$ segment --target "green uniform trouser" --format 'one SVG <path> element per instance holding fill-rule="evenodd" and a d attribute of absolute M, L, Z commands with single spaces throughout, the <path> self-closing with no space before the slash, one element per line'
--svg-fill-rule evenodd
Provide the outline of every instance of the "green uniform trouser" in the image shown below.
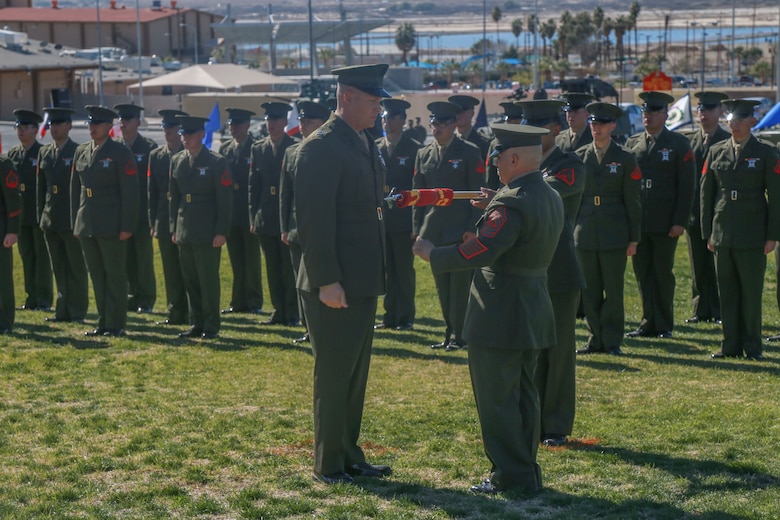
<path fill-rule="evenodd" d="M 473 272 L 472 270 L 436 273 L 433 276 L 446 327 L 445 340 L 454 338 L 455 342 L 461 345 L 467 344 L 463 338 L 463 329 L 467 304 Z"/>
<path fill-rule="evenodd" d="M 23 266 L 24 286 L 26 294 L 25 307 L 32 309 L 41 308 L 51 308 L 53 298 L 53 283 L 51 262 L 44 238 L 43 231 L 37 226 L 21 225 L 18 237 L 18 247 Z"/>
<path fill-rule="evenodd" d="M 270 319 L 276 322 L 286 323 L 299 321 L 296 286 L 288 246 L 281 241 L 280 235 L 259 235 L 266 263 L 267 279 L 271 300 L 274 310 Z"/>
<path fill-rule="evenodd" d="M 350 466 L 365 461 L 365 456 L 358 444 L 370 361 L 377 302 L 377 297 L 347 298 L 348 308 L 332 309 L 320 302 L 318 293 L 301 291 L 314 357 L 314 471 L 323 475 L 341 471 Z"/>
<path fill-rule="evenodd" d="M 198 245 L 180 244 L 179 246 L 182 275 L 189 302 L 189 321 L 192 326 L 205 332 L 218 333 L 220 329 L 220 287 L 219 272 L 221 253 L 221 249 L 210 245 Z"/>
<path fill-rule="evenodd" d="M 251 233 L 248 227 L 232 226 L 226 241 L 228 253 L 233 273 L 233 280 L 230 306 L 239 311 L 248 311 L 254 309 L 262 309 L 263 303 L 263 293 L 261 272 L 262 268 L 262 262 L 260 252 L 260 244 L 258 236 Z"/>
<path fill-rule="evenodd" d="M 416 280 L 414 268 L 414 256 L 412 252 L 413 241 L 410 230 L 405 232 L 386 232 L 386 264 L 387 288 L 383 303 L 385 312 L 383 318 L 383 324 L 390 326 L 396 326 L 407 323 L 413 323 L 415 318 L 415 296 Z"/>
<path fill-rule="evenodd" d="M 480 422 L 485 453 L 492 464 L 490 480 L 499 489 L 523 489 L 529 491 L 541 490 L 542 484 L 541 471 L 536 459 L 540 434 L 540 407 L 538 394 L 534 382 L 534 374 L 537 364 L 538 350 L 500 349 L 470 345 L 468 355 L 470 374 Z"/>
<path fill-rule="evenodd" d="M 109 238 L 105 237 L 81 237 L 80 241 L 89 274 L 92 281 L 96 305 L 99 317 L 98 322 L 98 329 L 120 330 L 125 328 L 127 315 L 127 281 L 126 258 L 127 241 L 119 240 L 118 236 Z"/>
<path fill-rule="evenodd" d="M 187 294 L 185 290 L 183 281 L 178 248 L 172 241 L 169 234 L 158 237 L 158 244 L 162 263 L 167 303 L 167 315 L 166 317 L 170 324 L 183 324 L 188 322 L 188 311 Z"/>
<path fill-rule="evenodd" d="M 290 242 L 288 247 L 289 247 L 294 279 L 297 280 L 300 263 L 302 255 L 302 249 L 299 243 Z M 302 297 L 300 291 L 296 289 L 299 316 L 301 321 L 301 325 L 307 330 L 308 328 L 304 310 Z"/>
<path fill-rule="evenodd" d="M 154 268 L 152 239 L 149 228 L 145 226 L 140 226 L 127 242 L 127 263 L 129 291 L 128 308 L 133 311 L 139 308 L 153 308 L 156 300 L 156 284 Z"/>
<path fill-rule="evenodd" d="M 674 299 L 675 279 L 673 271 L 675 254 L 678 238 L 672 238 L 663 233 L 643 233 L 635 254 L 632 258 L 632 262 L 642 302 L 643 316 L 639 326 L 650 331 L 672 331 L 674 323 Z"/>
<path fill-rule="evenodd" d="M 44 236 L 51 258 L 53 271 L 57 286 L 55 317 L 59 320 L 84 320 L 88 307 L 88 274 L 81 246 L 78 239 L 73 236 L 72 231 L 61 232 L 55 231 L 44 231 Z"/>
<path fill-rule="evenodd" d="M 552 347 L 539 351 L 535 380 L 536 387 L 539 393 L 541 412 L 541 434 L 569 435 L 572 431 L 575 414 L 575 371 L 576 361 L 575 330 L 576 314 L 580 298 L 580 289 L 550 293 L 555 318 L 557 343 Z"/>
<path fill-rule="evenodd" d="M 600 251 L 578 249 L 586 283 L 586 287 L 581 292 L 589 335 L 588 344 L 592 350 L 599 351 L 615 348 L 621 345 L 624 333 L 624 276 L 627 260 L 625 248 Z"/>
<path fill-rule="evenodd" d="M 746 249 L 738 249 L 715 246 L 715 263 L 720 294 L 722 327 L 724 337 L 721 348 L 722 353 L 729 356 L 742 356 L 743 352 L 748 355 L 762 354 L 762 296 L 766 259 L 762 248 Z"/>
<path fill-rule="evenodd" d="M 15 298 L 13 274 L 13 249 L 4 247 L 0 243 L 0 330 L 6 329 L 10 330 L 13 326 L 15 318 Z"/>
<path fill-rule="evenodd" d="M 689 226 L 686 230 L 689 258 L 691 266 L 691 278 L 693 311 L 692 315 L 704 320 L 715 319 L 720 319 L 720 305 L 713 253 L 707 247 L 707 240 L 701 238 L 701 228 L 697 226 Z"/>

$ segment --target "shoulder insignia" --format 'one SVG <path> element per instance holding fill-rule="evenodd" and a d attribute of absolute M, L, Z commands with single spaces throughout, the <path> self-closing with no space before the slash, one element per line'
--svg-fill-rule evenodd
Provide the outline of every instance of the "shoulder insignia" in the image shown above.
<path fill-rule="evenodd" d="M 773 170 L 775 174 L 780 174 L 780 160 L 777 160 Z"/>
<path fill-rule="evenodd" d="M 702 176 L 706 175 L 707 165 L 706 159 L 705 161 L 702 168 L 701 173 Z M 780 166 L 780 161 L 778 161 L 778 166 Z M 780 171 L 777 172 L 779 173 L 780 173 Z M 777 171 L 777 169 L 775 170 Z"/>
<path fill-rule="evenodd" d="M 683 162 L 687 162 L 694 159 L 694 154 L 692 150 L 688 150 L 684 157 L 683 158 Z"/>
<path fill-rule="evenodd" d="M 19 181 L 18 177 L 15 171 L 12 168 L 8 173 L 5 180 L 7 188 L 14 189 L 18 188 Z"/>
<path fill-rule="evenodd" d="M 563 182 L 569 186 L 573 185 L 575 181 L 575 172 L 573 168 L 567 168 L 559 171 L 555 174 L 555 178 Z"/>
<path fill-rule="evenodd" d="M 489 214 L 487 216 L 479 230 L 481 236 L 485 238 L 493 238 L 496 236 L 507 221 L 506 208 L 502 206 L 494 210 Z"/>
<path fill-rule="evenodd" d="M 639 180 L 643 177 L 642 176 L 640 169 L 636 166 L 632 171 L 629 177 L 633 180 Z"/>
<path fill-rule="evenodd" d="M 132 176 L 136 175 L 137 171 L 137 167 L 135 165 L 132 160 L 128 160 L 124 168 L 125 175 Z"/>
<path fill-rule="evenodd" d="M 474 237 L 463 243 L 458 246 L 458 251 L 467 261 L 487 251 L 487 247 L 482 244 L 478 238 Z"/>
<path fill-rule="evenodd" d="M 225 187 L 232 185 L 232 179 L 230 174 L 228 170 L 226 168 L 221 175 L 220 178 L 220 182 L 223 186 L 227 186 Z"/>

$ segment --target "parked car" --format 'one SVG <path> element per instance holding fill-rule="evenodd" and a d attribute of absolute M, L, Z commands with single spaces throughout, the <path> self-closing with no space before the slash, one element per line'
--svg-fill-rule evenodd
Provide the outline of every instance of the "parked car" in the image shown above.
<path fill-rule="evenodd" d="M 644 127 L 641 109 L 638 105 L 631 103 L 624 102 L 619 104 L 624 113 L 624 116 L 627 120 L 627 127 L 629 131 L 629 135 L 632 135 L 641 131 L 644 130 Z"/>

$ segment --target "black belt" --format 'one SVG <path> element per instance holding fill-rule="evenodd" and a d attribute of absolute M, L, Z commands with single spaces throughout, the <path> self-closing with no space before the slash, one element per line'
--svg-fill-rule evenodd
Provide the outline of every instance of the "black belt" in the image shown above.
<path fill-rule="evenodd" d="M 97 195 L 108 195 L 117 194 L 117 187 L 97 188 L 91 188 L 83 186 L 82 185 L 81 192 L 87 196 L 85 197 L 91 198 Z"/>
<path fill-rule="evenodd" d="M 751 190 L 747 191 L 741 190 L 730 190 L 721 188 L 721 199 L 726 200 L 736 201 L 741 200 L 750 200 L 754 201 L 756 200 L 765 199 L 764 191 L 759 191 Z"/>

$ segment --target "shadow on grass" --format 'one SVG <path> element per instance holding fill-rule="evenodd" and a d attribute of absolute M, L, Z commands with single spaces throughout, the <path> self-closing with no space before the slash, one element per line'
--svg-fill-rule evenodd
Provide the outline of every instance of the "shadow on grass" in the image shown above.
<path fill-rule="evenodd" d="M 780 376 L 780 359 L 774 358 L 767 358 L 763 361 L 758 362 L 745 359 L 722 359 L 716 360 L 711 358 L 709 353 L 704 354 L 701 358 L 682 357 L 672 357 L 630 352 L 631 357 L 653 362 L 662 365 L 668 365 L 675 364 L 688 367 L 695 367 L 703 369 L 712 369 L 732 371 L 776 376 Z"/>
<path fill-rule="evenodd" d="M 618 357 L 612 356 L 605 353 L 603 354 L 590 354 L 586 357 L 581 355 L 577 357 L 577 365 L 581 365 L 598 370 L 606 370 L 616 372 L 640 372 L 640 369 L 626 365 L 617 361 Z M 603 359 L 609 359 L 606 361 Z"/>

